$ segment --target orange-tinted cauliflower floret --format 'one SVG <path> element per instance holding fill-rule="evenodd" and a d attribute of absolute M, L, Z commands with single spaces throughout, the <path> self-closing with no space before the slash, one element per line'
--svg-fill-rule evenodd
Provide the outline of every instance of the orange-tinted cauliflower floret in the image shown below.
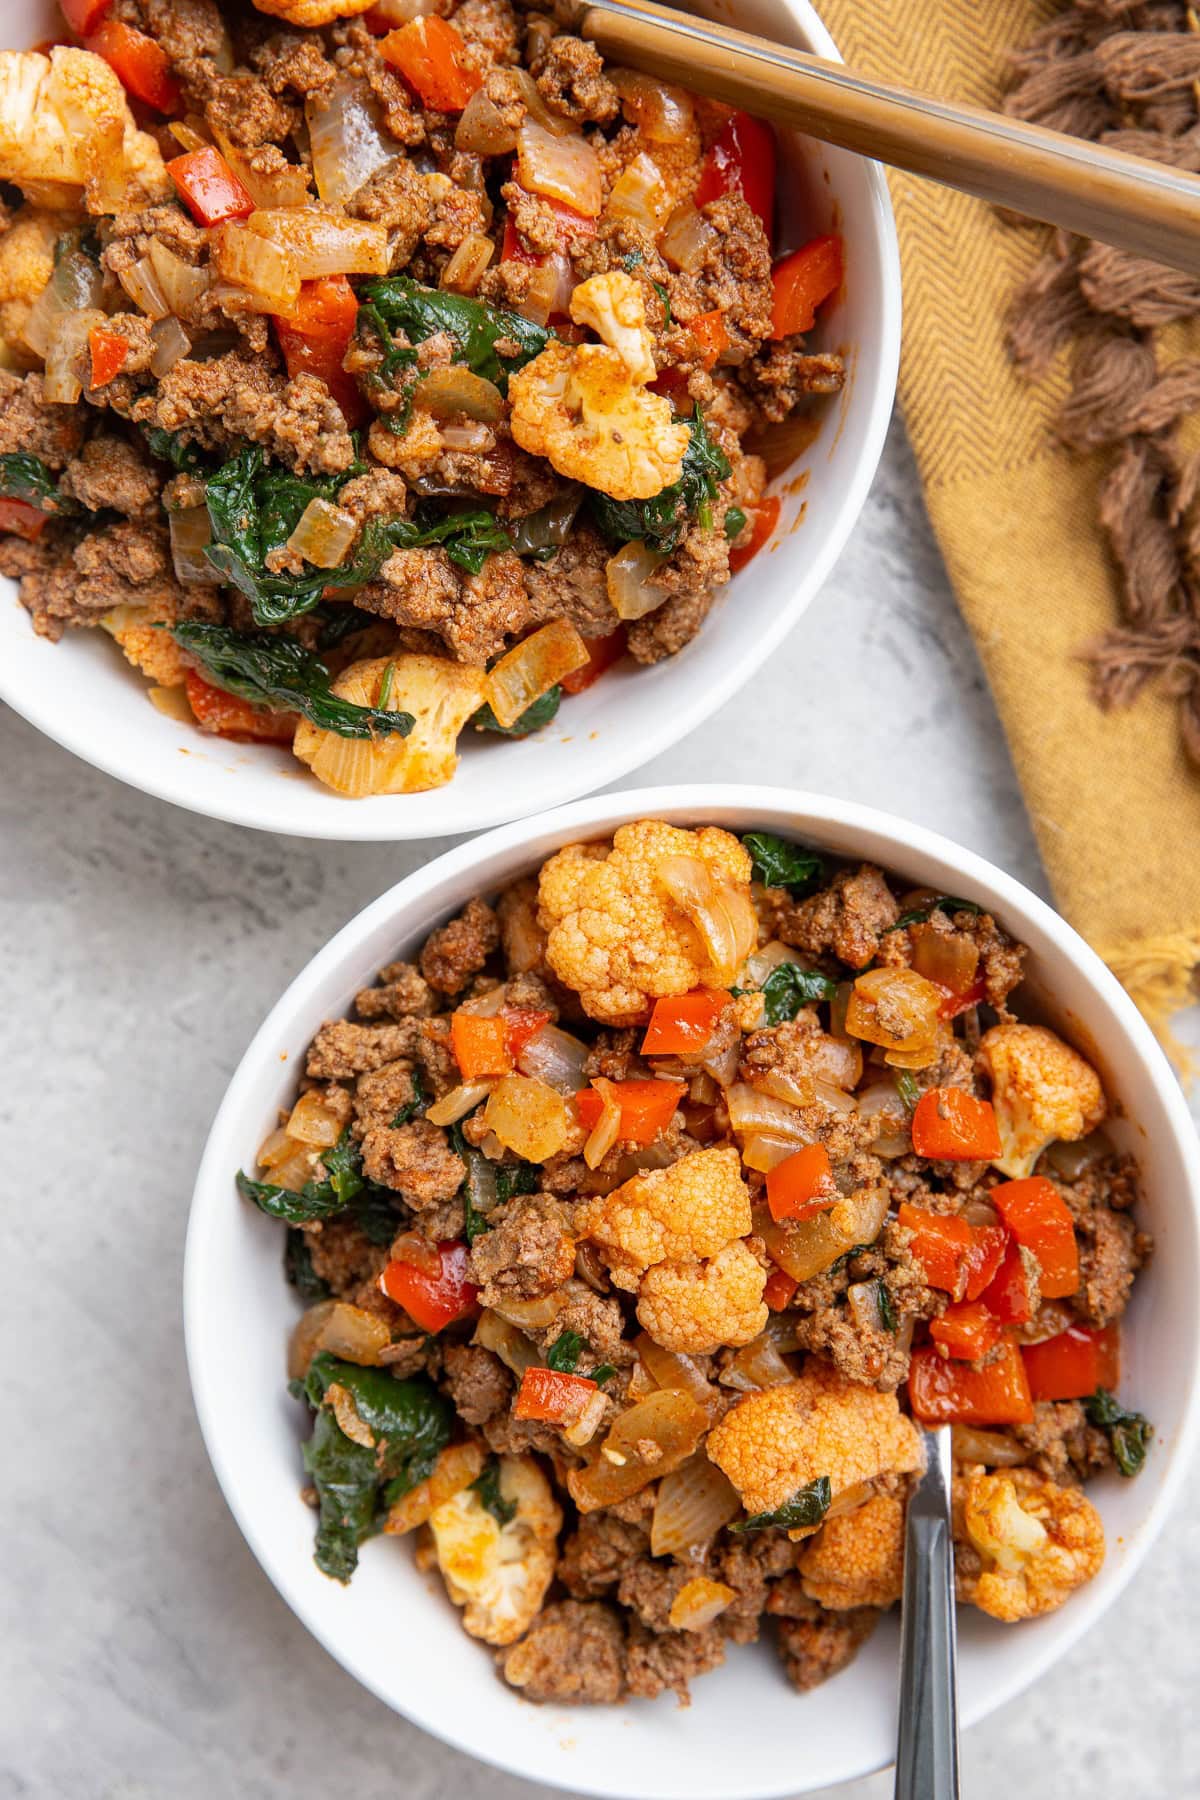
<path fill-rule="evenodd" d="M 751 1231 L 750 1195 L 742 1177 L 739 1153 L 732 1147 L 696 1150 L 669 1167 L 638 1174 L 608 1194 L 586 1200 L 575 1213 L 576 1235 L 591 1238 L 605 1248 L 615 1285 L 635 1291 L 644 1272 L 657 1264 L 695 1262 L 718 1255 L 725 1247 Z"/>
<path fill-rule="evenodd" d="M 1013 1179 L 1028 1176 L 1042 1151 L 1052 1142 L 1078 1140 L 1101 1123 L 1108 1112 L 1100 1078 L 1089 1063 L 1048 1028 L 1013 1022 L 993 1026 L 980 1040 L 980 1061 L 993 1082 L 993 1103 L 1002 1144 L 1002 1154 L 993 1165 Z"/>
<path fill-rule="evenodd" d="M 983 1561 L 981 1573 L 962 1582 L 963 1595 L 989 1615 L 1008 1623 L 1056 1610 L 1074 1590 L 1093 1578 L 1102 1566 L 1105 1554 L 1104 1528 L 1095 1508 L 1079 1488 L 1061 1486 L 1030 1469 L 1019 1468 L 999 1474 L 976 1468 L 970 1471 L 959 1494 L 962 1527 Z"/>
<path fill-rule="evenodd" d="M 255 7 L 261 12 L 283 20 L 297 28 L 318 28 L 356 16 L 368 10 L 375 0 L 253 0 Z"/>
<path fill-rule="evenodd" d="M 619 827 L 607 855 L 588 845 L 571 845 L 552 856 L 542 868 L 539 883 L 539 921 L 548 934 L 546 957 L 558 980 L 579 993 L 587 1014 L 605 1024 L 625 1026 L 645 1021 L 654 999 L 706 985 L 728 985 L 736 971 L 714 966 L 702 930 L 667 891 L 659 872 L 668 859 L 685 858 L 703 865 L 716 890 L 728 893 L 737 904 L 749 900 L 751 858 L 734 836 L 713 826 L 690 831 L 650 819 Z"/>
<path fill-rule="evenodd" d="M 647 1332 L 663 1348 L 680 1353 L 704 1354 L 723 1346 L 745 1345 L 765 1329 L 769 1314 L 762 1297 L 766 1278 L 765 1270 L 742 1241 L 734 1241 L 708 1262 L 662 1262 L 649 1270 L 640 1283 L 637 1317 Z"/>
<path fill-rule="evenodd" d="M 799 1565 L 804 1593 L 827 1609 L 838 1611 L 866 1606 L 886 1608 L 898 1601 L 902 1592 L 905 1507 L 894 1495 L 872 1495 L 863 1505 L 826 1523 L 800 1554 Z"/>
<path fill-rule="evenodd" d="M 748 1513 L 773 1511 L 814 1480 L 828 1476 L 833 1495 L 887 1473 L 908 1473 L 921 1467 L 922 1455 L 918 1429 L 900 1411 L 895 1395 L 870 1389 L 850 1381 L 828 1365 L 811 1360 L 798 1380 L 746 1395 L 715 1427 L 708 1438 L 708 1454 L 735 1486 Z"/>

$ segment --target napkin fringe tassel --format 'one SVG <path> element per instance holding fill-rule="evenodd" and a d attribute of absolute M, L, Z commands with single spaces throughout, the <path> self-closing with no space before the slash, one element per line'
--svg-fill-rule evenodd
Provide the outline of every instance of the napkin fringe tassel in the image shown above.
<path fill-rule="evenodd" d="M 1156 1034 L 1186 1085 L 1200 1080 L 1200 1060 L 1171 1030 L 1170 1017 L 1197 999 L 1196 977 L 1200 964 L 1200 924 L 1194 932 L 1173 933 L 1099 950 L 1101 955 L 1129 993 Z"/>

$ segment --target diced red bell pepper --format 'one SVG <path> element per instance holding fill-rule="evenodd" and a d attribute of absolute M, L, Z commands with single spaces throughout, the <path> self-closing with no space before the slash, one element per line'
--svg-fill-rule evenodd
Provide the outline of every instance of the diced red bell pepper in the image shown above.
<path fill-rule="evenodd" d="M 942 1316 L 930 1321 L 930 1336 L 951 1357 L 973 1361 L 979 1360 L 1001 1340 L 1003 1328 L 981 1301 L 952 1304 Z"/>
<path fill-rule="evenodd" d="M 1005 1226 L 970 1226 L 970 1242 L 964 1260 L 965 1287 L 963 1297 L 968 1301 L 975 1301 L 982 1295 L 999 1269 L 1009 1242 L 1009 1234 Z"/>
<path fill-rule="evenodd" d="M 508 1045 L 506 1023 L 500 1015 L 485 1017 L 458 1010 L 451 1018 L 451 1043 L 460 1071 L 467 1080 L 491 1076 L 502 1076 L 512 1072 L 513 1061 Z"/>
<path fill-rule="evenodd" d="M 729 561 L 731 572 L 735 574 L 745 567 L 772 536 L 777 526 L 781 509 L 781 499 L 775 495 L 765 495 L 754 508 L 750 537 L 747 542 L 730 552 Z"/>
<path fill-rule="evenodd" d="M 688 378 L 684 371 L 676 365 L 669 365 L 660 370 L 655 380 L 648 385 L 650 392 L 669 399 L 676 413 L 691 411 L 693 405 L 688 386 Z"/>
<path fill-rule="evenodd" d="M 166 162 L 166 170 L 181 197 L 198 223 L 204 226 L 212 226 L 227 220 L 246 217 L 255 210 L 254 199 L 214 146 L 206 145 Z"/>
<path fill-rule="evenodd" d="M 777 1222 L 805 1219 L 830 1208 L 839 1198 L 828 1152 L 822 1144 L 815 1143 L 804 1146 L 767 1172 L 766 1183 L 768 1205 L 772 1218 Z"/>
<path fill-rule="evenodd" d="M 298 721 L 298 715 L 255 706 L 243 699 L 211 685 L 191 668 L 184 675 L 188 704 L 202 730 L 237 741 L 246 740 L 281 742 L 292 742 Z"/>
<path fill-rule="evenodd" d="M 578 669 L 560 678 L 560 685 L 567 695 L 576 695 L 586 690 L 610 667 L 624 655 L 627 643 L 625 626 L 621 625 L 612 633 L 602 638 L 587 638 L 583 640 L 588 652 L 589 661 Z"/>
<path fill-rule="evenodd" d="M 940 1003 L 938 1011 L 939 1017 L 944 1020 L 950 1020 L 973 1007 L 982 1003 L 986 996 L 986 982 L 984 976 L 979 976 L 964 990 L 958 993 L 946 988 L 944 1000 Z M 934 985 L 945 986 L 941 982 Z"/>
<path fill-rule="evenodd" d="M 815 323 L 816 309 L 841 287 L 844 272 L 842 237 L 833 234 L 816 238 L 781 260 L 773 269 L 772 339 L 778 340 L 811 330 Z"/>
<path fill-rule="evenodd" d="M 501 261 L 515 262 L 531 266 L 541 267 L 546 259 L 545 255 L 530 248 L 518 230 L 513 215 L 510 213 L 506 216 L 501 249 Z"/>
<path fill-rule="evenodd" d="M 482 84 L 483 74 L 466 60 L 466 42 L 455 26 L 437 15 L 415 18 L 383 39 L 379 45 L 381 56 L 400 72 L 426 106 L 444 112 L 461 112 L 471 97 Z"/>
<path fill-rule="evenodd" d="M 621 1114 L 620 1139 L 642 1146 L 653 1143 L 667 1127 L 685 1092 L 684 1083 L 652 1079 L 615 1082 L 607 1084 L 619 1105 Z M 599 1122 L 604 1106 L 603 1094 L 593 1086 L 576 1095 L 576 1107 L 581 1124 L 591 1132 Z"/>
<path fill-rule="evenodd" d="M 94 32 L 85 38 L 85 49 L 101 56 L 113 69 L 128 92 L 159 112 L 170 113 L 177 111 L 182 101 L 181 88 L 171 73 L 170 59 L 153 38 L 117 20 L 105 19 Z"/>
<path fill-rule="evenodd" d="M 61 11 L 68 25 L 82 39 L 95 32 L 111 8 L 114 0 L 59 0 Z"/>
<path fill-rule="evenodd" d="M 928 1424 L 953 1423 L 984 1425 L 1027 1423 L 1033 1418 L 1032 1398 L 1020 1353 L 1012 1342 L 1002 1342 L 993 1359 L 980 1367 L 943 1357 L 933 1345 L 922 1346 L 913 1351 L 908 1380 L 908 1394 L 913 1415 Z"/>
<path fill-rule="evenodd" d="M 727 994 L 701 988 L 685 994 L 663 997 L 655 1002 L 641 1047 L 642 1055 L 694 1055 L 708 1043 L 727 998 Z"/>
<path fill-rule="evenodd" d="M 448 1325 L 471 1315 L 477 1308 L 477 1289 L 467 1278 L 469 1253 L 467 1244 L 459 1240 L 444 1240 L 437 1245 L 442 1270 L 436 1277 L 406 1261 L 392 1260 L 386 1266 L 378 1282 L 384 1294 L 404 1309 L 421 1329 L 435 1335 Z"/>
<path fill-rule="evenodd" d="M 700 354 L 704 368 L 709 371 L 714 367 L 721 353 L 729 346 L 730 341 L 722 309 L 716 309 L 699 315 L 690 322 L 688 328 Z"/>
<path fill-rule="evenodd" d="M 22 499 L 0 496 L 0 532 L 8 532 L 31 542 L 37 539 L 45 527 L 48 515 L 37 507 Z"/>
<path fill-rule="evenodd" d="M 539 1366 L 531 1366 L 525 1370 L 513 1407 L 514 1418 L 561 1424 L 570 1424 L 576 1422 L 598 1384 L 587 1377 Z"/>
<path fill-rule="evenodd" d="M 342 366 L 357 321 L 358 301 L 347 277 L 342 274 L 302 282 L 297 306 L 290 316 L 273 316 L 276 333 L 290 377 L 307 372 L 324 381 L 351 428 L 362 422 L 368 411 L 355 383 Z"/>
<path fill-rule="evenodd" d="M 788 1306 L 796 1291 L 798 1284 L 796 1280 L 782 1269 L 774 1268 L 766 1280 L 763 1296 L 765 1302 L 771 1311 L 782 1311 Z"/>
<path fill-rule="evenodd" d="M 898 1223 L 910 1232 L 912 1254 L 921 1265 L 928 1284 L 959 1297 L 964 1287 L 964 1267 L 971 1243 L 971 1230 L 966 1221 L 955 1215 L 938 1215 L 904 1202 L 898 1209 Z"/>
<path fill-rule="evenodd" d="M 1037 1310 L 1039 1296 L 1036 1274 L 1027 1260 L 1030 1254 L 1011 1238 L 996 1274 L 981 1295 L 981 1302 L 1003 1324 L 1020 1324 L 1028 1322 Z"/>
<path fill-rule="evenodd" d="M 1119 1329 L 1115 1324 L 1102 1328 L 1075 1326 L 1041 1343 L 1023 1346 L 1022 1356 L 1034 1401 L 1058 1401 L 1089 1397 L 1101 1386 L 1110 1391 L 1116 1388 L 1120 1376 Z"/>
<path fill-rule="evenodd" d="M 112 380 L 122 369 L 127 359 L 130 346 L 126 339 L 101 327 L 96 327 L 89 332 L 89 346 L 91 373 L 90 385 L 92 389 L 100 388 Z"/>
<path fill-rule="evenodd" d="M 1034 1176 L 1004 1183 L 993 1188 L 988 1196 L 1017 1241 L 1036 1254 L 1041 1272 L 1040 1290 L 1043 1298 L 1063 1298 L 1077 1293 L 1081 1281 L 1078 1248 L 1071 1212 L 1054 1185 L 1047 1177 Z"/>
<path fill-rule="evenodd" d="M 990 1103 L 957 1088 L 943 1087 L 925 1090 L 913 1112 L 912 1141 L 915 1154 L 930 1160 L 989 1160 L 1001 1154 L 1001 1142 L 994 1111 Z"/>
<path fill-rule="evenodd" d="M 694 198 L 695 205 L 699 208 L 729 192 L 740 192 L 763 226 L 769 247 L 773 240 L 774 209 L 776 181 L 776 144 L 772 126 L 747 113 L 738 111 L 730 116 L 704 159 Z"/>
<path fill-rule="evenodd" d="M 546 1010 L 529 1007 L 505 1007 L 501 1015 L 505 1023 L 507 1047 L 514 1062 L 518 1060 L 526 1046 L 552 1019 L 552 1014 Z"/>

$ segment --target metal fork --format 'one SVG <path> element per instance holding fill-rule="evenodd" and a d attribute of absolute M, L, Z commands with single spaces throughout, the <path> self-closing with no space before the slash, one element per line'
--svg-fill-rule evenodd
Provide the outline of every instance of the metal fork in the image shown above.
<path fill-rule="evenodd" d="M 959 1778 L 954 1570 L 951 1510 L 952 1459 L 950 1426 L 923 1433 L 927 1469 L 908 1506 L 905 1544 L 898 1740 L 894 1800 L 959 1800 Z"/>

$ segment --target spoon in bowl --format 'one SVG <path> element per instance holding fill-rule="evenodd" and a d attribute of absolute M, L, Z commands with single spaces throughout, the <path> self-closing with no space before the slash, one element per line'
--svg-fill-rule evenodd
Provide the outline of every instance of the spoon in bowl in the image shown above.
<path fill-rule="evenodd" d="M 959 1800 L 954 1562 L 951 1509 L 952 1461 L 950 1426 L 923 1433 L 927 1467 L 907 1509 L 901 1627 L 901 1662 L 895 1800 Z"/>

